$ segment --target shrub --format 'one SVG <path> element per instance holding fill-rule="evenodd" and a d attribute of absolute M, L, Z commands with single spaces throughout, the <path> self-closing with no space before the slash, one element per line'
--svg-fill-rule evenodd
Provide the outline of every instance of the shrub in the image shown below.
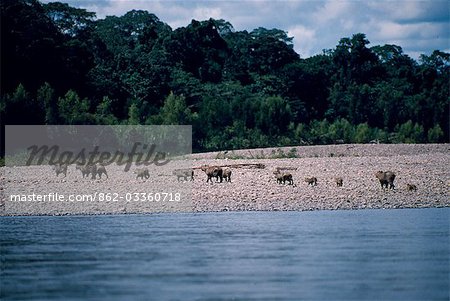
<path fill-rule="evenodd" d="M 433 143 L 438 143 L 443 142 L 444 134 L 443 130 L 442 129 L 439 124 L 436 124 L 434 127 L 429 129 L 427 134 L 428 142 Z"/>

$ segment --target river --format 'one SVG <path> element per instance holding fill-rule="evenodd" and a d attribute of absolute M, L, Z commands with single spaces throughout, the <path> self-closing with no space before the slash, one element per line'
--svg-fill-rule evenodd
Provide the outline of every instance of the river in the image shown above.
<path fill-rule="evenodd" d="M 0 217 L 1 267 L 0 295 L 2 300 L 449 300 L 449 222 L 450 208 L 433 209 L 368 210 L 348 211 L 181 213 L 135 215 Z"/>

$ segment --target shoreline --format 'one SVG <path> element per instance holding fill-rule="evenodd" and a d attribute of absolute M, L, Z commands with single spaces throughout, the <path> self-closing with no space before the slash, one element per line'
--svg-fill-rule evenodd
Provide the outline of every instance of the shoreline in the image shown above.
<path fill-rule="evenodd" d="M 115 212 L 93 213 L 69 214 L 71 213 L 59 214 L 36 214 L 4 215 L 0 215 L 0 218 L 28 217 L 63 217 L 67 216 L 74 217 L 82 217 L 105 216 L 146 216 L 171 214 L 197 214 L 220 213 L 226 214 L 231 213 L 242 213 L 249 212 L 262 213 L 277 212 L 279 213 L 288 212 L 308 213 L 317 212 L 354 211 L 367 211 L 372 210 L 376 211 L 381 210 L 412 210 L 435 209 L 443 209 L 450 208 L 450 206 L 444 206 L 440 207 L 409 207 L 387 208 L 383 208 L 345 209 L 331 209 L 309 210 L 282 210 L 259 210 L 237 211 L 208 211 L 166 212 Z"/>
<path fill-rule="evenodd" d="M 152 176 L 147 180 L 136 180 L 132 172 L 126 173 L 114 166 L 108 166 L 108 179 L 97 180 L 83 179 L 74 166 L 70 166 L 66 179 L 62 177 L 57 178 L 49 166 L 19 167 L 1 167 L 1 186 L 6 188 L 0 191 L 0 216 L 35 216 L 140 214 L 174 212 L 270 211 L 360 210 L 367 209 L 435 208 L 450 207 L 450 172 L 446 166 L 450 166 L 450 144 L 385 144 L 352 144 L 343 145 L 305 146 L 192 154 L 189 164 L 192 168 L 204 165 L 236 166 L 232 170 L 231 182 L 215 183 L 206 183 L 206 175 L 199 169 L 195 169 L 195 181 L 177 182 L 171 174 L 176 165 L 168 166 L 164 176 L 160 170 L 150 172 Z M 127 202 L 123 200 L 115 202 L 91 202 L 35 203 L 14 201 L 8 201 L 6 195 L 13 192 L 63 191 L 69 193 L 89 193 L 100 191 L 125 195 L 133 191 L 163 191 L 168 189 L 180 189 L 187 197 L 184 203 Z M 395 180 L 396 190 L 382 189 L 374 174 L 378 170 L 392 170 L 397 176 Z M 288 167 L 293 177 L 294 185 L 277 184 L 273 171 L 278 167 Z M 317 186 L 311 186 L 304 182 L 304 177 L 317 177 L 318 181 Z M 334 177 L 342 177 L 345 183 L 339 188 L 334 182 Z M 249 164 L 263 164 L 265 168 L 238 167 Z M 407 184 L 417 185 L 417 191 L 409 191 L 405 188 Z"/>

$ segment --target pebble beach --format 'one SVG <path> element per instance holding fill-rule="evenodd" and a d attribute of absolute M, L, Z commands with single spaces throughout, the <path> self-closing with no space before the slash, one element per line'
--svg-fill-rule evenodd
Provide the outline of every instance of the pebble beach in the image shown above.
<path fill-rule="evenodd" d="M 69 166 L 67 176 L 57 176 L 50 166 L 0 167 L 0 215 L 81 215 L 104 214 L 131 214 L 161 212 L 259 211 L 284 211 L 373 209 L 450 207 L 450 144 L 342 144 L 322 146 L 306 146 L 230 151 L 194 154 L 182 160 L 175 160 L 163 167 L 150 168 L 150 178 L 137 179 L 132 170 L 125 172 L 121 166 L 107 165 L 108 178 L 96 179 L 84 178 L 74 165 Z M 199 168 L 204 165 L 229 167 L 232 171 L 231 182 L 206 182 L 206 174 Z M 375 175 L 378 170 L 395 172 L 395 189 L 383 189 Z M 194 181 L 186 180 L 177 181 L 171 172 L 181 166 L 194 167 Z M 274 172 L 278 167 L 292 174 L 294 185 L 277 183 Z M 11 199 L 12 194 L 21 196 L 38 195 L 47 195 L 47 199 L 29 200 Z M 67 200 L 68 195 L 96 195 L 96 200 Z M 317 186 L 312 186 L 304 181 L 305 177 L 317 177 Z M 343 187 L 338 187 L 335 182 L 336 176 L 343 179 Z M 57 201 L 48 196 L 63 195 L 66 199 Z M 409 191 L 406 184 L 416 185 L 417 191 Z"/>

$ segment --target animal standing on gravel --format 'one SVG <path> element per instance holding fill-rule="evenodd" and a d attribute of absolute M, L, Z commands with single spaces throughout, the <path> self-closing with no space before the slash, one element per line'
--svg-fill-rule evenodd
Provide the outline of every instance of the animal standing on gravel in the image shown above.
<path fill-rule="evenodd" d="M 274 175 L 276 176 L 277 184 L 283 184 L 283 176 L 281 173 Z"/>
<path fill-rule="evenodd" d="M 140 168 L 142 169 L 137 169 L 133 172 L 136 174 L 136 179 L 141 178 L 143 180 L 144 178 L 147 179 L 150 177 L 149 172 L 150 171 L 146 168 Z"/>
<path fill-rule="evenodd" d="M 343 178 L 339 177 L 336 177 L 335 180 L 335 182 L 338 187 L 342 187 L 343 185 Z"/>
<path fill-rule="evenodd" d="M 190 181 L 194 181 L 194 170 L 192 169 L 175 169 L 172 174 L 176 176 L 179 182 L 182 177 L 185 181 L 189 181 L 187 180 L 190 179 Z"/>
<path fill-rule="evenodd" d="M 65 178 L 66 177 L 68 165 L 66 164 L 57 164 L 52 167 L 52 168 L 56 173 L 56 177 L 60 176 L 59 175 L 59 174 L 63 174 Z"/>
<path fill-rule="evenodd" d="M 212 178 L 215 177 L 218 182 L 220 177 L 220 182 L 223 182 L 223 170 L 221 167 L 217 166 L 208 166 L 206 165 L 201 167 L 201 170 L 205 172 L 207 176 L 207 182 L 211 181 L 212 184 Z"/>
<path fill-rule="evenodd" d="M 90 173 L 91 175 L 91 179 L 96 179 L 97 174 L 101 180 L 103 174 L 105 174 L 107 178 L 109 178 L 107 173 L 106 170 L 105 166 L 98 164 L 87 164 L 85 165 L 77 165 L 76 168 L 77 169 L 81 171 L 83 178 L 88 177 Z"/>
<path fill-rule="evenodd" d="M 283 179 L 283 183 L 284 185 L 287 181 L 288 183 L 288 185 L 293 185 L 293 178 L 292 174 L 288 173 L 285 173 L 282 175 Z"/>
<path fill-rule="evenodd" d="M 102 174 L 105 174 L 106 177 L 109 178 L 104 165 L 98 164 L 96 169 L 96 174 L 99 175 L 100 180 L 102 176 Z M 93 178 L 95 179 L 95 175 Z"/>
<path fill-rule="evenodd" d="M 396 176 L 393 172 L 389 171 L 384 172 L 382 171 L 377 171 L 375 174 L 376 178 L 378 179 L 382 188 L 396 189 L 395 188 L 394 181 Z"/>
<path fill-rule="evenodd" d="M 288 185 L 293 185 L 293 177 L 291 173 L 281 173 L 279 169 L 277 169 L 274 173 L 276 177 L 278 185 L 279 184 L 286 184 L 287 181 L 288 183 Z"/>
<path fill-rule="evenodd" d="M 231 182 L 231 180 L 232 170 L 229 168 L 227 168 L 223 170 L 223 178 L 224 178 L 226 182 Z"/>
<path fill-rule="evenodd" d="M 309 178 L 305 178 L 305 182 L 309 183 L 308 184 L 308 185 L 315 186 L 317 185 L 317 178 L 315 177 L 311 177 Z"/>
<path fill-rule="evenodd" d="M 406 187 L 407 187 L 407 191 L 417 191 L 417 186 L 413 184 L 407 184 Z"/>
<path fill-rule="evenodd" d="M 92 166 L 90 165 L 85 165 L 77 164 L 76 167 L 77 170 L 80 170 L 81 173 L 83 178 L 88 177 L 91 172 Z"/>

